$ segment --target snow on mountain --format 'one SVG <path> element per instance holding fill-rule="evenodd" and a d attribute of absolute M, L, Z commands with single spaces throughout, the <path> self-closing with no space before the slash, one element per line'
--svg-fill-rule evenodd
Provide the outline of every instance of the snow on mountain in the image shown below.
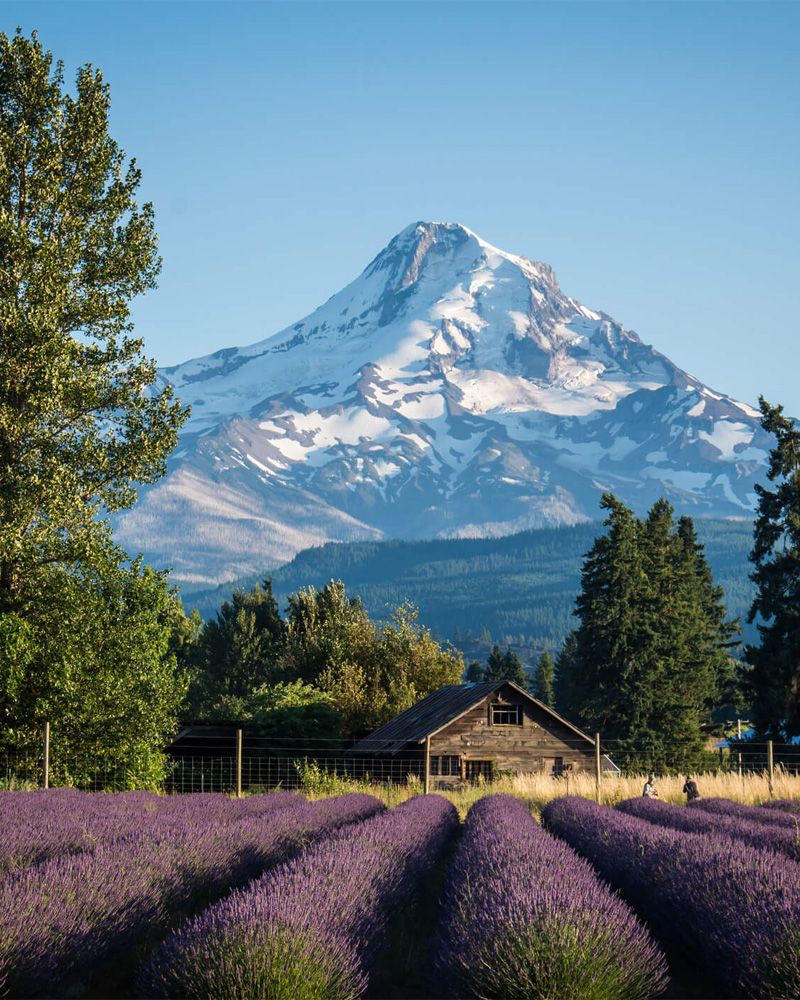
<path fill-rule="evenodd" d="M 118 535 L 129 549 L 142 550 L 153 562 L 175 566 L 175 578 L 187 584 L 211 584 L 276 566 L 300 549 L 329 540 L 500 534 L 547 524 L 569 524 L 597 516 L 599 493 L 609 488 L 640 510 L 664 493 L 683 511 L 697 515 L 749 516 L 754 505 L 753 483 L 763 477 L 769 444 L 755 410 L 703 385 L 604 313 L 587 308 L 563 293 L 550 266 L 497 249 L 461 224 L 418 222 L 399 233 L 353 282 L 300 322 L 249 347 L 225 349 L 160 372 L 193 411 L 165 480 L 143 493 L 135 509 L 119 518 Z"/>

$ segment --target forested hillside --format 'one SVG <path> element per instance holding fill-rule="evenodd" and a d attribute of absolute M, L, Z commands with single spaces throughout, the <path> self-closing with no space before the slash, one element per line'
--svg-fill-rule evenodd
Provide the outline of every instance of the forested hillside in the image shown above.
<path fill-rule="evenodd" d="M 372 617 L 386 617 L 387 610 L 408 599 L 420 608 L 420 619 L 443 639 L 451 639 L 470 656 L 474 640 L 493 641 L 538 649 L 559 647 L 566 633 L 575 625 L 571 614 L 579 588 L 582 559 L 603 527 L 597 522 L 572 527 L 529 531 L 494 539 L 333 543 L 300 552 L 292 561 L 272 573 L 274 590 L 282 607 L 289 594 L 306 585 L 320 586 L 332 579 L 342 579 L 349 593 L 360 596 Z M 730 614 L 745 615 L 751 599 L 748 556 L 752 542 L 751 522 L 701 519 L 695 522 L 717 581 L 724 587 Z M 185 602 L 207 618 L 230 596 L 233 584 L 185 596 Z M 236 582 L 241 586 L 251 586 L 255 577 Z"/>

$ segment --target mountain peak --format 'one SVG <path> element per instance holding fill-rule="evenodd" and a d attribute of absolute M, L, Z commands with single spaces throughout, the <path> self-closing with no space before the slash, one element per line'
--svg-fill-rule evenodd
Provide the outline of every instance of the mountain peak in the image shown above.
<path fill-rule="evenodd" d="M 180 565 L 185 580 L 191 551 L 205 578 L 218 580 L 265 568 L 309 545 L 336 539 L 502 534 L 534 526 L 596 518 L 599 495 L 609 489 L 640 511 L 663 493 L 694 513 L 748 516 L 752 510 L 755 483 L 764 471 L 768 446 L 754 410 L 704 386 L 605 313 L 589 309 L 562 291 L 549 267 L 498 249 L 458 222 L 417 221 L 398 233 L 357 278 L 309 315 L 271 337 L 244 348 L 227 348 L 160 373 L 193 410 L 168 475 L 126 519 L 128 547 L 163 552 L 160 560 Z M 172 541 L 149 545 L 146 533 L 159 524 Z"/>

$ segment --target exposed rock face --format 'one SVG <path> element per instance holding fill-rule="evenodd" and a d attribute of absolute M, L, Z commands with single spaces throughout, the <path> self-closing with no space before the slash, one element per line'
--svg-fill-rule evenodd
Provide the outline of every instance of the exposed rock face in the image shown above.
<path fill-rule="evenodd" d="M 748 517 L 754 505 L 753 482 L 764 477 L 769 442 L 759 427 L 757 411 L 703 385 L 606 314 L 585 307 L 561 292 L 551 267 L 496 249 L 459 224 L 417 223 L 400 232 L 355 281 L 306 318 L 250 347 L 228 349 L 161 371 L 193 413 L 165 480 L 147 491 L 117 525 L 121 542 L 157 563 L 175 566 L 175 579 L 191 584 L 218 582 L 275 566 L 303 548 L 329 540 L 508 533 L 524 528 L 596 518 L 599 493 L 609 488 L 640 510 L 665 493 L 683 513 Z"/>

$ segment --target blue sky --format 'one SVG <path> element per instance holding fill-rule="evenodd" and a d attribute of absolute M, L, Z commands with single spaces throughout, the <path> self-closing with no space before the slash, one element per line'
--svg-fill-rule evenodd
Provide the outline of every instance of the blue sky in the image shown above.
<path fill-rule="evenodd" d="M 65 61 L 69 78 L 87 60 L 101 67 L 112 87 L 113 133 L 144 171 L 144 193 L 154 202 L 165 265 L 159 287 L 136 308 L 137 329 L 162 365 L 261 338 L 302 317 L 353 278 L 397 230 L 418 219 L 460 221 L 502 248 L 553 264 L 565 292 L 606 311 L 710 385 L 752 402 L 760 392 L 800 415 L 798 360 L 798 202 L 800 5 L 793 3 L 533 3 L 304 3 L 61 2 L 0 3 L 3 30 L 38 28 L 44 44 Z"/>

